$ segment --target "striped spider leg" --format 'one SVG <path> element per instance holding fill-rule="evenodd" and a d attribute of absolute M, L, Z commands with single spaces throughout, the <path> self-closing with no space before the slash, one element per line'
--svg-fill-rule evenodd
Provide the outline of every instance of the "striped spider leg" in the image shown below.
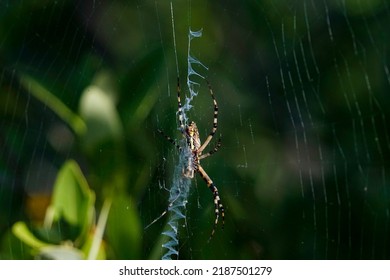
<path fill-rule="evenodd" d="M 188 163 L 183 170 L 183 176 L 190 178 L 194 178 L 194 174 L 198 173 L 206 183 L 213 195 L 215 218 L 213 229 L 210 236 L 210 240 L 213 236 L 221 216 L 222 219 L 222 228 L 224 225 L 224 221 L 225 215 L 224 208 L 219 195 L 219 191 L 209 176 L 200 164 L 200 160 L 204 159 L 217 152 L 221 145 L 221 139 L 219 138 L 217 143 L 213 149 L 208 152 L 203 154 L 203 152 L 213 138 L 217 130 L 218 118 L 218 105 L 209 82 L 207 82 L 210 94 L 212 98 L 214 106 L 213 126 L 208 136 L 202 145 L 201 143 L 197 126 L 195 122 L 190 121 L 188 125 L 185 125 L 183 119 L 183 111 L 181 101 L 181 92 L 179 78 L 177 80 L 177 90 L 178 112 L 179 124 L 180 130 L 187 143 L 187 146 L 190 151 L 191 155 Z M 157 131 L 161 134 L 181 152 L 182 149 L 175 140 L 166 135 L 163 131 L 159 130 Z M 153 223 L 164 215 L 169 210 L 166 210 L 156 219 L 151 223 Z"/>

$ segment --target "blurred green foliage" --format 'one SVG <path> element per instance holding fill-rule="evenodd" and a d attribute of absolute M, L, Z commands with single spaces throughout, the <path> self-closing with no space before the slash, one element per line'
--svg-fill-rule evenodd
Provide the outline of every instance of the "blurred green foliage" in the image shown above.
<path fill-rule="evenodd" d="M 202 73 L 212 84 L 220 109 L 218 125 L 222 138 L 221 151 L 201 163 L 218 187 L 226 209 L 226 225 L 224 230 L 218 229 L 212 241 L 207 243 L 214 218 L 212 196 L 199 177 L 195 182 L 181 236 L 180 259 L 388 259 L 390 255 L 389 182 L 389 101 L 390 73 L 388 69 L 390 8 L 386 1 L 353 0 L 301 1 L 173 1 L 178 65 L 184 96 L 187 65 L 188 31 L 203 29 L 203 37 L 193 41 L 191 53 L 209 68 Z M 106 1 L 39 0 L 35 1 L 0 1 L 0 259 L 52 258 L 88 258 L 92 249 L 94 258 L 125 259 L 159 259 L 164 252 L 162 248 L 165 217 L 147 230 L 142 229 L 167 208 L 168 190 L 177 156 L 173 147 L 155 132 L 159 128 L 174 137 L 180 137 L 176 127 L 176 64 L 169 2 L 147 1 Z M 198 124 L 203 140 L 212 125 L 212 105 L 204 82 L 200 80 L 200 92 L 189 114 Z"/>

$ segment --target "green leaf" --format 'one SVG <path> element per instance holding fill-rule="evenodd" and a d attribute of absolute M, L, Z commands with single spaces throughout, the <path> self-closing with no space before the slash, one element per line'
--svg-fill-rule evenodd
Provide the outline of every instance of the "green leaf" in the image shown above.
<path fill-rule="evenodd" d="M 105 231 L 107 220 L 110 210 L 112 203 L 111 198 L 107 198 L 104 203 L 99 216 L 98 221 L 95 228 L 92 236 L 90 235 L 91 238 L 87 241 L 83 249 L 87 254 L 87 259 L 89 260 L 105 258 L 106 254 L 103 246 L 103 236 Z M 89 243 L 88 245 L 88 241 L 90 241 Z"/>
<path fill-rule="evenodd" d="M 116 96 L 115 89 L 110 88 L 109 81 L 113 79 L 109 73 L 100 72 L 97 76 L 94 84 L 92 84 L 84 90 L 81 96 L 79 104 L 79 112 L 85 123 L 87 128 L 86 132 L 81 139 L 81 143 L 84 150 L 91 154 L 95 153 L 99 148 L 100 145 L 108 141 L 123 141 L 123 130 L 121 121 L 115 104 Z"/>
<path fill-rule="evenodd" d="M 60 246 L 47 246 L 41 249 L 36 257 L 36 258 L 40 259 L 49 260 L 81 260 L 85 258 L 83 252 L 80 250 L 70 246 L 66 246 L 62 245 Z"/>
<path fill-rule="evenodd" d="M 20 222 L 15 223 L 12 228 L 12 230 L 13 234 L 26 244 L 34 249 L 39 249 L 46 246 L 50 245 L 50 244 L 43 242 L 35 237 L 34 235 L 29 229 L 25 223 L 25 222 L 20 221 Z"/>
<path fill-rule="evenodd" d="M 20 80 L 21 84 L 35 97 L 48 107 L 54 112 L 64 121 L 71 127 L 76 134 L 80 136 L 84 134 L 86 130 L 86 125 L 82 119 L 76 114 L 72 111 L 57 97 L 49 91 L 33 78 L 26 75 L 21 75 Z"/>
<path fill-rule="evenodd" d="M 136 208 L 136 206 L 132 198 L 124 194 L 117 194 L 112 200 L 112 204 L 107 223 L 106 229 L 106 233 L 108 244 L 113 250 L 115 255 L 113 258 L 118 259 L 135 259 L 139 258 L 141 243 L 141 234 L 142 230 L 138 214 Z"/>
<path fill-rule="evenodd" d="M 157 88 L 152 86 L 155 82 L 162 65 L 163 57 L 163 53 L 162 48 L 156 48 L 144 54 L 138 61 L 134 62 L 133 66 L 128 70 L 120 80 L 121 101 L 118 105 L 118 109 L 119 113 L 122 117 L 124 123 L 124 127 L 131 130 L 138 127 L 143 124 L 150 113 L 153 107 L 157 102 L 161 92 Z"/>
<path fill-rule="evenodd" d="M 75 239 L 71 238 L 78 246 L 77 242 L 82 242 L 85 240 L 93 222 L 95 195 L 94 193 L 90 188 L 77 163 L 72 160 L 68 160 L 63 166 L 59 172 L 55 184 L 52 198 L 52 202 L 47 211 L 45 221 L 45 225 L 47 226 L 63 220 L 71 226 L 77 229 L 77 235 Z"/>
<path fill-rule="evenodd" d="M 89 234 L 86 241 L 81 249 L 86 257 L 87 258 L 89 257 L 91 248 L 92 248 L 94 239 L 96 234 L 96 231 L 93 231 L 95 232 Z M 95 258 L 88 258 L 90 259 L 99 260 L 103 260 L 107 259 L 106 248 L 104 240 L 101 240 L 101 242 L 99 245 L 97 255 L 96 253 Z"/>

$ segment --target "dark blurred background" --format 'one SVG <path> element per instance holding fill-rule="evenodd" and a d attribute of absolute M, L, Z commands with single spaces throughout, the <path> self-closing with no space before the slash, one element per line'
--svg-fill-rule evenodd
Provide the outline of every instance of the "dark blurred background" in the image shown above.
<path fill-rule="evenodd" d="M 32 228 L 42 225 L 58 171 L 67 159 L 74 159 L 81 168 L 90 188 L 96 193 L 95 209 L 97 218 L 107 196 L 121 197 L 120 203 L 113 203 L 103 239 L 107 259 L 139 259 L 160 258 L 165 251 L 162 247 L 166 216 L 146 230 L 142 229 L 166 209 L 172 175 L 178 156 L 174 147 L 156 132 L 158 128 L 179 139 L 176 115 L 176 50 L 183 96 L 189 92 L 186 87 L 188 30 L 203 30 L 203 37 L 192 40 L 190 53 L 209 68 L 195 68 L 211 82 L 220 110 L 218 124 L 223 143 L 220 151 L 201 163 L 218 187 L 226 209 L 225 230 L 218 229 L 212 241 L 207 243 L 214 219 L 213 197 L 200 177 L 194 180 L 187 208 L 185 226 L 180 229 L 179 259 L 388 259 L 390 255 L 389 122 L 390 102 L 389 46 L 390 6 L 385 0 L 223 1 L 173 1 L 176 47 L 174 49 L 170 1 L 83 1 L 61 0 L 9 1 L 1 0 L 0 8 L 0 259 L 34 258 L 34 253 L 27 249 L 11 230 L 15 222 L 22 221 Z M 203 141 L 212 126 L 213 108 L 205 81 L 198 78 L 199 92 L 188 115 L 197 122 Z"/>

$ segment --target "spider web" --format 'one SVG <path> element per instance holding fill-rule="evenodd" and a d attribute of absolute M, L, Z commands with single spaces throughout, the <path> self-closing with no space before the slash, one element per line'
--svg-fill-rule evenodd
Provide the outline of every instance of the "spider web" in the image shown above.
<path fill-rule="evenodd" d="M 208 67 L 207 72 L 200 63 L 192 68 L 210 81 L 219 106 L 218 133 L 222 133 L 222 145 L 218 153 L 202 161 L 202 165 L 217 186 L 226 210 L 225 230 L 218 228 L 211 242 L 207 242 L 214 219 L 213 196 L 199 177 L 192 182 L 183 225 L 179 232 L 179 251 L 182 259 L 390 259 L 389 130 L 389 42 L 390 6 L 385 0 L 261 1 L 173 1 L 176 43 L 173 43 L 170 4 L 154 1 L 42 1 L 1 1 L 0 6 L 0 206 L 0 258 L 22 258 L 8 234 L 14 223 L 22 219 L 32 224 L 39 223 L 49 200 L 57 172 L 66 159 L 76 159 L 97 195 L 97 212 L 108 187 L 132 198 L 126 207 L 135 209 L 135 221 L 146 226 L 168 207 L 169 188 L 179 157 L 176 149 L 156 132 L 159 128 L 180 141 L 177 119 L 176 81 L 178 73 L 181 81 L 183 100 L 190 95 L 186 87 L 188 30 L 203 30 L 203 36 L 193 41 L 192 55 Z M 160 258 L 165 253 L 163 232 L 167 220 L 163 217 L 145 231 L 142 226 L 133 239 L 138 248 L 126 248 L 127 252 L 113 252 L 112 258 Z M 101 113 L 96 126 L 87 122 L 87 127 L 94 132 L 86 139 L 80 136 L 84 128 L 74 117 L 86 120 L 80 104 L 91 85 L 99 86 L 113 106 Z M 197 96 L 192 101 L 188 117 L 197 122 L 203 142 L 212 127 L 213 109 L 206 83 L 198 76 Z M 127 223 L 118 216 L 111 225 L 121 225 Z M 106 137 L 112 137 L 116 141 L 100 143 Z"/>

